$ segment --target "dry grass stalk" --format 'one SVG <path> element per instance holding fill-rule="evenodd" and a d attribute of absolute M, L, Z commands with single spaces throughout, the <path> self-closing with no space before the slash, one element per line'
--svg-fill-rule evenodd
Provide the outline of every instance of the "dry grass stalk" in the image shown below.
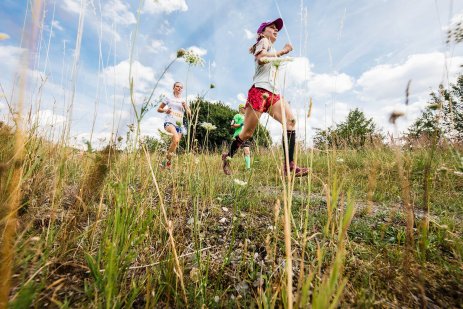
<path fill-rule="evenodd" d="M 5 222 L 1 237 L 0 260 L 0 278 L 3 278 L 0 282 L 0 308 L 7 308 L 11 284 L 11 279 L 15 239 L 17 224 L 17 212 L 20 205 L 21 195 L 20 187 L 22 178 L 24 153 L 24 140 L 23 125 L 21 120 L 26 88 L 26 80 L 28 72 L 29 53 L 24 51 L 20 67 L 20 73 L 17 105 L 16 114 L 14 118 L 16 127 L 15 134 L 14 154 L 11 160 L 12 175 L 9 183 L 7 186 L 7 196 L 1 208 L 6 210 L 5 217 L 0 220 Z M 35 39 L 36 33 L 39 28 L 40 16 L 42 12 L 42 0 L 35 0 L 33 4 L 31 30 L 28 42 L 29 46 L 28 51 L 34 50 Z"/>
<path fill-rule="evenodd" d="M 409 267 L 409 260 L 413 250 L 414 244 L 414 234 L 413 230 L 414 222 L 414 214 L 413 205 L 411 201 L 410 184 L 404 170 L 404 165 L 401 151 L 397 147 L 396 153 L 398 169 L 400 183 L 401 185 L 401 193 L 403 206 L 405 210 L 406 216 L 406 253 L 404 261 L 404 266 Z"/>
<path fill-rule="evenodd" d="M 151 162 L 151 158 L 149 153 L 144 144 L 143 146 L 143 150 L 146 156 L 147 162 L 149 167 L 153 182 L 155 185 L 157 193 L 159 197 L 160 205 L 161 209 L 165 222 L 167 226 L 167 230 L 169 235 L 169 239 L 174 257 L 175 264 L 176 270 L 175 272 L 178 277 L 180 281 L 181 286 L 185 303 L 185 305 L 188 305 L 188 300 L 184 283 L 183 275 L 183 271 L 181 267 L 176 249 L 175 240 L 173 236 L 173 230 L 172 221 L 168 219 L 164 203 L 154 171 Z"/>
<path fill-rule="evenodd" d="M 374 162 L 370 167 L 368 174 L 368 181 L 367 202 L 367 206 L 366 213 L 370 215 L 373 209 L 373 197 L 377 182 L 377 162 Z"/>

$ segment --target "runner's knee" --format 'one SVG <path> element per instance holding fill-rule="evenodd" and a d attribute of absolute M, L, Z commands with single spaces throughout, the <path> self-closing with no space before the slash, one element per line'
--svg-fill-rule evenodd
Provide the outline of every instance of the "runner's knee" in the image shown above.
<path fill-rule="evenodd" d="M 289 117 L 291 118 L 288 118 L 286 126 L 287 128 L 287 130 L 294 130 L 296 127 L 296 119 L 293 117 Z"/>

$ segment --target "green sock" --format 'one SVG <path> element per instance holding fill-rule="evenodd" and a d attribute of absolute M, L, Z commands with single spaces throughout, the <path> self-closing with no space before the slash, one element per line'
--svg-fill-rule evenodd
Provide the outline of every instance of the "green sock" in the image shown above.
<path fill-rule="evenodd" d="M 250 161 L 250 156 L 245 156 L 245 160 L 246 168 L 249 169 L 250 169 L 251 159 Z"/>

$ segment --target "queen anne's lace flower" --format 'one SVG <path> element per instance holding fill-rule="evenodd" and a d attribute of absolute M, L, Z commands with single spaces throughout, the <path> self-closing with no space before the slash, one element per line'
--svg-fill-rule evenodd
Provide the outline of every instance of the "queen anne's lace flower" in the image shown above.
<path fill-rule="evenodd" d="M 234 179 L 235 184 L 239 185 L 240 186 L 246 186 L 247 184 L 247 182 L 237 179 Z"/>
<path fill-rule="evenodd" d="M 211 131 L 216 129 L 218 128 L 214 125 L 210 123 L 206 122 L 202 122 L 201 125 L 201 127 L 207 130 L 207 131 Z"/>
<path fill-rule="evenodd" d="M 291 62 L 295 59 L 291 57 L 263 57 L 259 60 L 263 63 L 270 63 L 277 68 L 283 63 L 286 62 Z"/>
<path fill-rule="evenodd" d="M 198 66 L 203 66 L 205 62 L 200 56 L 193 51 L 189 50 L 185 51 L 184 49 L 182 52 L 183 53 L 181 57 L 185 60 L 185 62 L 189 64 L 189 65 Z M 178 57 L 179 53 L 179 51 L 177 54 Z"/>

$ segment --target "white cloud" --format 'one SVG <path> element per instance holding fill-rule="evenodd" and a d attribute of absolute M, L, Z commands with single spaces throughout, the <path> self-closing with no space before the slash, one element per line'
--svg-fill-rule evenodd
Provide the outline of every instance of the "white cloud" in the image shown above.
<path fill-rule="evenodd" d="M 136 19 L 134 15 L 130 10 L 130 7 L 122 2 L 121 0 L 111 0 L 104 4 L 102 13 L 104 17 L 111 21 L 113 21 L 117 24 L 128 25 L 136 23 Z"/>
<path fill-rule="evenodd" d="M 58 131 L 64 123 L 66 120 L 65 116 L 55 114 L 52 110 L 42 110 L 32 115 L 32 123 L 33 125 L 37 124 L 41 129 L 47 129 L 55 127 Z"/>
<path fill-rule="evenodd" d="M 344 73 L 336 73 L 332 74 L 316 74 L 312 75 L 309 81 L 309 88 L 311 89 L 311 93 L 315 96 L 322 97 L 335 93 L 340 94 L 352 89 L 354 84 L 353 78 L 348 75 Z"/>
<path fill-rule="evenodd" d="M 437 86 L 442 82 L 445 75 L 445 67 L 447 62 L 448 72 L 451 79 L 455 77 L 459 70 L 459 66 L 463 63 L 463 57 L 446 58 L 445 54 L 438 52 L 432 53 L 410 55 L 405 62 L 401 64 L 390 64 L 378 65 L 363 73 L 358 80 L 358 84 L 361 88 L 362 94 L 366 99 L 381 100 L 396 98 L 405 96 L 405 91 L 408 81 L 411 80 L 410 94 L 421 94 L 430 92 L 430 89 L 437 89 Z"/>
<path fill-rule="evenodd" d="M 98 33 L 102 30 L 102 40 L 107 41 L 115 40 L 117 42 L 121 41 L 121 35 L 117 32 L 116 27 L 117 24 L 128 25 L 135 22 L 135 18 L 132 13 L 128 11 L 130 9 L 119 0 L 110 0 L 116 6 L 112 7 L 108 7 L 108 2 L 103 8 L 102 16 L 105 17 L 105 21 L 101 22 L 96 13 L 96 9 L 91 0 L 83 0 L 83 7 L 84 13 L 91 5 L 92 13 L 94 14 L 86 14 L 85 22 L 88 23 L 93 30 Z M 64 0 L 62 3 L 62 8 L 67 11 L 72 13 L 79 14 L 81 13 L 81 1 L 77 0 Z M 84 32 L 86 31 L 84 26 Z"/>
<path fill-rule="evenodd" d="M 18 47 L 12 46 L 7 46 L 9 45 L 5 46 L 0 46 L 0 59 L 2 59 L 1 63 L 5 64 L 6 63 L 11 63 L 11 60 L 14 59 L 17 61 L 21 55 L 23 51 L 26 51 L 23 49 Z"/>
<path fill-rule="evenodd" d="M 256 34 L 255 34 L 251 31 L 247 29 L 244 29 L 246 39 L 250 40 L 255 39 L 256 39 Z"/>
<path fill-rule="evenodd" d="M 81 11 L 81 1 L 77 0 L 64 0 L 62 3 L 62 5 L 63 9 L 67 10 L 67 11 L 79 14 Z M 88 4 L 87 0 L 83 0 L 83 8 L 86 9 L 86 8 L 88 5 Z"/>
<path fill-rule="evenodd" d="M 148 13 L 154 14 L 159 13 L 165 13 L 169 14 L 175 11 L 187 11 L 188 7 L 185 1 L 186 0 L 146 0 L 145 3 L 144 10 Z"/>
<path fill-rule="evenodd" d="M 71 144 L 75 147 L 82 150 L 86 150 L 87 146 L 84 142 L 90 141 L 90 137 L 92 137 L 91 145 L 93 149 L 101 149 L 108 145 L 110 141 L 113 136 L 112 132 L 102 131 L 100 132 L 93 132 L 93 135 L 89 132 L 81 133 L 76 135 L 72 141 L 71 139 Z"/>
<path fill-rule="evenodd" d="M 160 26 L 159 27 L 158 34 L 168 35 L 172 34 L 175 30 L 170 24 L 169 21 L 165 20 L 164 20 Z"/>
<path fill-rule="evenodd" d="M 102 73 L 104 77 L 108 84 L 114 83 L 116 85 L 129 89 L 130 87 L 129 80 L 129 76 L 130 66 L 129 59 L 121 62 L 115 66 L 111 66 L 104 69 Z M 152 69 L 143 65 L 139 61 L 134 61 L 132 65 L 132 72 L 134 87 L 135 91 L 147 91 L 154 82 L 154 73 Z"/>
<path fill-rule="evenodd" d="M 201 57 L 207 54 L 207 50 L 203 48 L 195 46 L 190 46 L 192 47 L 188 47 L 187 50 L 194 52 L 196 54 Z"/>
<path fill-rule="evenodd" d="M 159 138 L 160 134 L 159 135 L 159 130 L 164 131 L 163 127 L 164 121 L 162 117 L 158 116 L 153 116 L 143 120 L 141 124 L 141 134 L 144 136 L 148 135 L 149 136 L 153 136 L 157 138 Z"/>
<path fill-rule="evenodd" d="M 312 72 L 312 66 L 306 57 L 296 57 L 293 61 L 288 63 L 284 67 L 286 74 L 280 74 L 280 85 L 283 85 L 283 78 L 286 78 L 285 86 L 293 93 L 304 93 L 314 97 L 323 98 L 333 94 L 337 94 L 344 93 L 352 89 L 354 84 L 354 79 L 350 76 L 344 73 L 318 74 Z"/>
<path fill-rule="evenodd" d="M 296 57 L 290 62 L 284 62 L 282 68 L 283 71 L 286 75 L 286 84 L 301 84 L 307 81 L 310 76 L 311 72 L 311 65 L 308 58 L 304 57 Z M 283 77 L 284 74 L 280 74 L 280 77 Z"/>
<path fill-rule="evenodd" d="M 240 103 L 240 104 L 247 101 L 247 95 L 246 95 L 243 93 L 239 93 L 237 96 L 237 98 Z"/>
<path fill-rule="evenodd" d="M 167 49 L 167 48 L 162 40 L 152 40 L 151 44 L 149 45 L 147 49 L 151 52 L 156 54 L 157 53 L 168 50 Z"/>

